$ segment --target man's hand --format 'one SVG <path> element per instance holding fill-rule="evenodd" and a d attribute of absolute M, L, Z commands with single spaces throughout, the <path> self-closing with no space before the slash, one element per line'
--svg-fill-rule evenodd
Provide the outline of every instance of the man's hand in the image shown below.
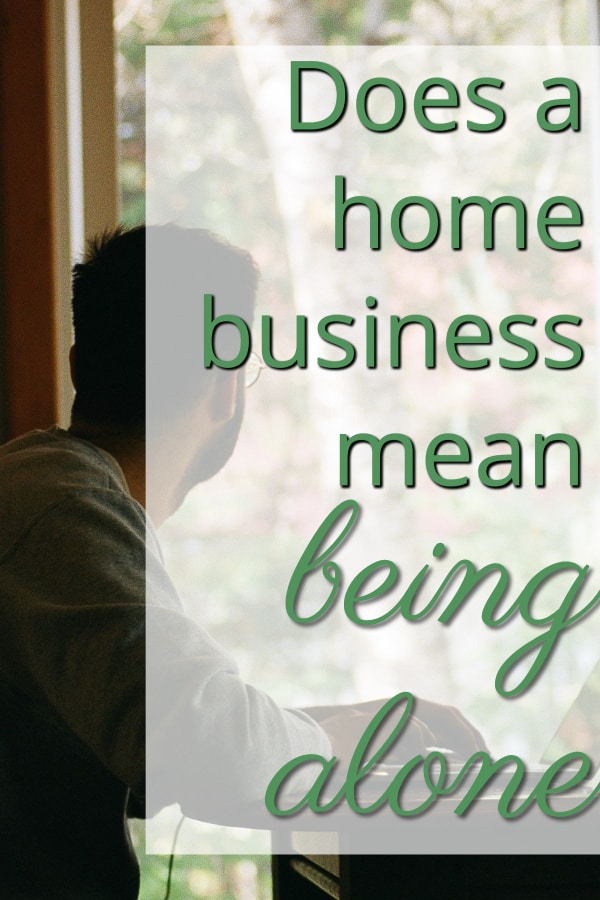
<path fill-rule="evenodd" d="M 488 750 L 485 741 L 480 733 L 456 708 L 415 698 L 412 715 L 392 751 L 386 755 L 385 762 L 393 764 L 403 762 L 417 755 L 426 756 L 432 747 L 452 752 L 456 759 L 466 759 L 479 750 Z M 303 710 L 317 721 L 329 736 L 335 756 L 346 762 L 350 759 L 363 733 L 373 718 L 387 700 L 381 699 L 352 705 L 322 706 L 307 708 Z M 377 733 L 377 746 L 381 745 L 386 737 L 393 731 L 399 719 L 398 714 L 388 716 Z"/>

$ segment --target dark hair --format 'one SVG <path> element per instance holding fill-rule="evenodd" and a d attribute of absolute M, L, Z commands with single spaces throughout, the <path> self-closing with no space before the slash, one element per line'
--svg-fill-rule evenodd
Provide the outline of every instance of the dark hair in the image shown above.
<path fill-rule="evenodd" d="M 72 422 L 83 422 L 126 433 L 142 432 L 145 424 L 146 402 L 146 313 L 152 308 L 154 334 L 158 333 L 164 349 L 170 408 L 175 397 L 181 407 L 199 397 L 206 386 L 207 371 L 202 368 L 203 340 L 200 324 L 204 293 L 214 293 L 221 312 L 233 312 L 251 322 L 258 273 L 250 255 L 204 230 L 167 225 L 126 229 L 120 227 L 90 241 L 83 261 L 74 266 L 72 302 L 75 339 L 75 370 L 76 392 L 72 413 Z"/>

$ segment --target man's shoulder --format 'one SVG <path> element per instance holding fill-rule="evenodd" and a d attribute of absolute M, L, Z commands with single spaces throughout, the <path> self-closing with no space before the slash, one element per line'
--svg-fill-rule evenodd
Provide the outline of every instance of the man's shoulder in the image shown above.
<path fill-rule="evenodd" d="M 143 525 L 143 514 L 129 495 L 124 477 L 116 461 L 103 451 L 86 441 L 76 438 L 58 427 L 45 431 L 33 432 L 0 447 L 0 503 L 3 513 L 0 529 L 0 551 L 5 550 L 35 521 L 56 507 L 80 503 L 89 504 L 92 497 L 96 506 L 108 505 L 115 509 L 130 510 L 134 519 L 139 519 L 140 529 Z"/>
<path fill-rule="evenodd" d="M 34 474 L 40 484 L 46 482 L 50 484 L 57 479 L 61 483 L 83 486 L 99 486 L 112 487 L 126 491 L 124 476 L 115 460 L 102 450 L 90 442 L 74 436 L 61 428 L 55 426 L 45 431 L 33 431 L 7 443 L 0 447 L 0 471 L 3 475 L 9 471 L 16 475 L 28 473 L 28 481 L 32 481 Z"/>

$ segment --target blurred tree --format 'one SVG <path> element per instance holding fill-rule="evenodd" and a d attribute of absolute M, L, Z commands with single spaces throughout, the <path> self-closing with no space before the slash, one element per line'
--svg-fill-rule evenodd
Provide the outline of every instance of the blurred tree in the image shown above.
<path fill-rule="evenodd" d="M 361 43 L 366 45 L 409 44 L 585 43 L 587 39 L 587 10 L 584 0 L 531 0 L 526 5 L 517 0 L 485 0 L 475 5 L 463 0 L 254 0 L 117 0 L 115 26 L 118 34 L 121 161 L 124 219 L 130 225 L 144 220 L 144 70 L 145 46 L 152 44 L 320 45 Z M 274 162 L 273 179 L 277 190 L 298 308 L 312 319 L 322 313 L 317 301 L 320 296 L 354 295 L 361 298 L 377 289 L 373 273 L 350 263 L 341 282 L 321 285 L 321 291 L 315 291 L 305 259 L 299 223 L 318 219 L 320 210 L 304 210 L 302 215 L 286 206 L 295 150 L 290 145 L 273 147 L 277 132 L 269 127 L 269 91 L 265 72 L 243 70 L 251 97 L 255 98 L 264 137 Z M 224 862 L 217 881 L 202 873 L 220 869 L 215 860 L 190 858 L 176 864 L 174 897 L 240 898 L 232 872 L 237 862 L 234 857 Z M 346 162 L 349 149 L 336 145 L 337 136 L 332 134 L 313 144 L 312 159 L 304 161 L 307 177 L 316 171 L 330 177 L 332 153 Z M 314 390 L 310 416 L 327 423 L 334 431 L 344 405 L 343 399 Z M 145 874 L 144 898 L 160 897 L 166 870 L 165 858 L 142 858 Z M 281 430 L 293 435 L 294 417 L 302 414 L 290 401 L 280 415 L 288 417 Z M 256 897 L 264 897 L 269 861 L 256 860 L 263 892 Z M 431 651 L 439 661 L 446 654 L 442 635 Z M 250 558 L 257 552 L 254 544 L 244 547 L 240 541 L 240 550 Z M 256 579 L 258 593 L 263 589 L 260 571 Z M 271 485 L 272 500 L 276 503 L 277 490 Z M 367 392 L 371 403 L 378 400 Z M 269 623 L 260 626 L 268 633 Z M 481 271 L 473 277 L 485 278 Z"/>

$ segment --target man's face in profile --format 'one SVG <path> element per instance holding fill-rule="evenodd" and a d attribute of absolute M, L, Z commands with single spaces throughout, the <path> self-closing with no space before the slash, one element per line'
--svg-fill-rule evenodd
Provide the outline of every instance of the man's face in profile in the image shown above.
<path fill-rule="evenodd" d="M 234 414 L 222 424 L 217 433 L 202 447 L 198 451 L 184 475 L 181 485 L 182 499 L 195 485 L 208 480 L 218 473 L 225 465 L 232 455 L 236 446 L 243 420 L 245 407 L 245 391 L 243 375 L 237 377 L 236 402 Z"/>
<path fill-rule="evenodd" d="M 242 371 L 203 365 L 209 345 L 218 361 L 232 360 L 239 353 L 241 336 L 238 322 L 252 320 L 257 279 L 253 261 L 247 253 L 200 229 L 181 229 L 175 226 L 157 226 L 147 230 L 145 283 L 146 339 L 146 437 L 148 442 L 150 479 L 168 479 L 172 492 L 171 501 L 177 505 L 194 486 L 211 478 L 226 464 L 235 449 L 244 413 L 244 375 Z M 178 436 L 184 456 L 180 465 L 168 455 L 177 452 Z M 173 464 L 174 485 L 164 467 Z M 222 398 L 223 408 L 214 405 Z M 213 298 L 210 310 L 206 298 Z"/>

